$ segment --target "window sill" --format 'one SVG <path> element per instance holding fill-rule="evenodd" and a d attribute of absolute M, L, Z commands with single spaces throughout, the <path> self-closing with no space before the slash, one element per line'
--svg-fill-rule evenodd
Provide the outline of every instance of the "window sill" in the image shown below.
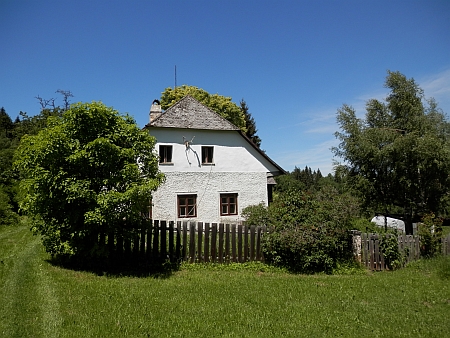
<path fill-rule="evenodd" d="M 159 165 L 166 166 L 172 166 L 175 164 L 172 162 L 166 162 L 164 163 L 159 163 Z"/>
<path fill-rule="evenodd" d="M 215 163 L 202 163 L 202 166 L 215 166 Z"/>

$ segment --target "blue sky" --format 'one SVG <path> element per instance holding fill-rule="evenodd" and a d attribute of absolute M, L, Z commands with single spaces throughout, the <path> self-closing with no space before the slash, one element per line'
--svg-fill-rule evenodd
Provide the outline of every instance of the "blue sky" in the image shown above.
<path fill-rule="evenodd" d="M 333 133 L 338 130 L 335 111 L 345 103 L 352 105 L 362 116 L 365 102 L 371 98 L 383 98 L 387 92 L 383 85 L 387 70 L 398 71 L 417 81 L 428 97 L 435 97 L 443 111 L 450 114 L 450 1 L 414 1 L 315 0 L 305 1 L 186 0 L 144 1 L 50 1 L 0 0 L 0 78 L 0 104 L 14 120 L 21 110 L 33 115 L 39 112 L 38 95 L 44 98 L 58 97 L 56 89 L 70 90 L 74 95 L 73 101 L 100 101 L 134 117 L 141 128 L 147 123 L 150 104 L 165 88 L 175 86 L 174 67 L 177 66 L 177 83 L 197 86 L 209 92 L 231 97 L 236 104 L 244 97 L 256 122 L 263 150 L 286 170 L 308 166 L 325 174 L 332 172 L 332 146 L 338 144 Z"/>

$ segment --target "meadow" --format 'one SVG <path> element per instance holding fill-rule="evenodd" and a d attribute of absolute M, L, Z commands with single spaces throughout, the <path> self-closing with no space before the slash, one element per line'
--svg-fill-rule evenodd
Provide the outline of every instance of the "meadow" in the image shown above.
<path fill-rule="evenodd" d="M 374 273 L 359 269 L 341 269 L 348 274 L 326 275 L 295 275 L 266 266 L 260 263 L 224 266 L 210 265 L 183 265 L 177 270 L 165 275 L 158 274 L 139 277 L 135 275 L 105 274 L 74 270 L 52 264 L 38 237 L 32 235 L 27 226 L 0 227 L 0 337 L 280 337 L 362 337 L 450 337 L 450 257 L 417 261 L 400 270 Z"/>

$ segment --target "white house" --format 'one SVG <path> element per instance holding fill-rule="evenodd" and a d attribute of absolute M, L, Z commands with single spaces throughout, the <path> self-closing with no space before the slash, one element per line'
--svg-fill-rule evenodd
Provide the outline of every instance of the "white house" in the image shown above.
<path fill-rule="evenodd" d="M 243 220 L 241 214 L 243 208 L 260 203 L 267 205 L 271 201 L 272 187 L 275 183 L 274 176 L 284 173 L 283 169 L 252 143 L 248 137 L 237 127 L 190 96 L 186 96 L 163 113 L 158 101 L 154 101 L 150 110 L 150 122 L 145 128 L 157 139 L 156 149 L 160 158 L 160 170 L 166 175 L 166 181 L 153 195 L 151 215 L 153 219 L 181 221 L 191 220 L 207 222 L 238 222 Z"/>

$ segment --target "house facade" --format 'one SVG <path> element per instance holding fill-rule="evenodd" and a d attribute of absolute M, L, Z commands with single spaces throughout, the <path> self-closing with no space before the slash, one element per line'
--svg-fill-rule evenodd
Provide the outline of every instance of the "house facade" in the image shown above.
<path fill-rule="evenodd" d="M 163 113 L 156 99 L 150 109 L 150 122 L 145 128 L 157 139 L 156 148 L 160 159 L 159 168 L 166 175 L 166 180 L 153 195 L 151 215 L 153 219 L 181 221 L 224 222 L 238 223 L 243 220 L 241 213 L 245 207 L 261 203 L 267 206 L 271 198 L 272 187 L 275 183 L 274 176 L 284 173 L 283 169 L 274 162 L 250 141 L 240 129 L 190 96 L 186 96 Z"/>

